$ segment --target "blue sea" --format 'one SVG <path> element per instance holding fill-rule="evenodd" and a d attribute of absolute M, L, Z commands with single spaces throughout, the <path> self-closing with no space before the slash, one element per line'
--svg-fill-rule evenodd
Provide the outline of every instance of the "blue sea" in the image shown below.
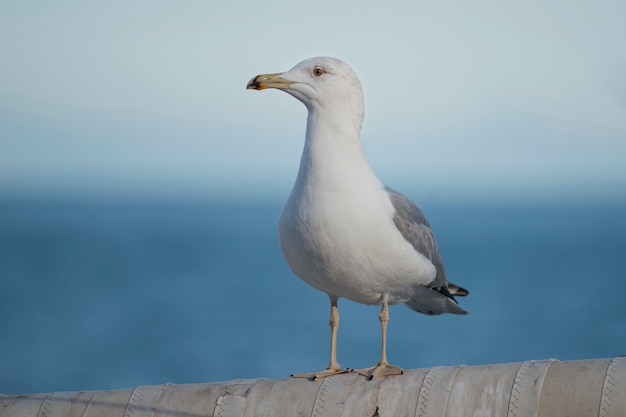
<path fill-rule="evenodd" d="M 282 203 L 218 203 L 176 200 L 1 198 L 0 203 L 0 394 L 128 388 L 148 384 L 212 382 L 243 378 L 284 378 L 293 373 L 320 370 L 328 364 L 328 297 L 295 278 L 283 261 L 278 247 L 276 225 Z M 553 358 L 564 360 L 611 357 L 626 353 L 626 205 L 526 204 L 521 206 L 505 203 L 480 206 L 459 204 L 422 206 L 436 233 L 450 280 L 471 290 L 468 297 L 458 299 L 470 315 L 427 317 L 399 305 L 390 309 L 388 360 L 405 368 L 465 364 L 469 365 Z M 377 362 L 381 350 L 378 308 L 340 300 L 341 321 L 338 339 L 338 359 L 343 367 L 367 367 Z"/>

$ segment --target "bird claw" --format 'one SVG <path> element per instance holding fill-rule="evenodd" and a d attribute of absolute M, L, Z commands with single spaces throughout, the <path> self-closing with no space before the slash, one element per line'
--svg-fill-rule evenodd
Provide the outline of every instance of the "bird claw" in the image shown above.
<path fill-rule="evenodd" d="M 387 364 L 379 364 L 370 368 L 358 369 L 352 369 L 351 371 L 363 376 L 371 380 L 382 377 L 398 375 L 402 375 L 404 371 L 400 367 Z"/>
<path fill-rule="evenodd" d="M 291 375 L 292 378 L 297 378 L 308 379 L 312 381 L 336 375 L 348 373 L 351 371 L 348 369 L 334 369 L 328 368 L 322 371 L 314 373 L 296 374 Z"/>

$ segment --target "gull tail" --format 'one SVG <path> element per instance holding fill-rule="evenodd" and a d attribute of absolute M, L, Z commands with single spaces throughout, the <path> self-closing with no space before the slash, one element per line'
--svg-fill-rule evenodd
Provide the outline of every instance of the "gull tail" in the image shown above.
<path fill-rule="evenodd" d="M 405 303 L 408 307 L 418 312 L 429 315 L 438 315 L 446 313 L 459 314 L 467 314 L 467 311 L 460 307 L 453 295 L 466 296 L 469 292 L 463 288 L 450 283 L 450 287 L 429 287 L 421 286 L 416 289 L 416 293 L 409 301 Z"/>
<path fill-rule="evenodd" d="M 448 284 L 448 289 L 451 295 L 456 296 L 467 296 L 470 292 L 464 288 L 450 282 Z"/>

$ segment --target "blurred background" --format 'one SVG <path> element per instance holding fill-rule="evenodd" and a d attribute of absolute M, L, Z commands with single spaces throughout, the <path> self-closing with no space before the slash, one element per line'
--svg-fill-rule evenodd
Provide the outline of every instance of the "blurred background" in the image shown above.
<path fill-rule="evenodd" d="M 362 145 L 382 181 L 410 197 L 425 210 L 438 239 L 450 280 L 471 290 L 470 296 L 459 300 L 469 316 L 426 317 L 401 306 L 390 309 L 389 360 L 406 368 L 519 361 L 553 357 L 564 361 L 626 354 L 626 313 L 622 295 L 626 290 L 626 61 L 624 51 L 626 3 L 618 1 L 438 2 L 316 2 L 301 5 L 286 1 L 214 3 L 197 1 L 61 2 L 3 2 L 0 6 L 0 381 L 1 394 L 133 387 L 146 384 L 205 382 L 257 377 L 276 378 L 324 368 L 328 360 L 328 297 L 296 279 L 283 261 L 278 248 L 276 222 L 296 176 L 307 117 L 304 106 L 280 91 L 246 91 L 247 80 L 260 73 L 286 71 L 304 58 L 324 54 L 345 60 L 360 76 L 366 95 Z M 345 367 L 368 367 L 378 360 L 380 341 L 378 308 L 340 300 L 339 361 Z"/>

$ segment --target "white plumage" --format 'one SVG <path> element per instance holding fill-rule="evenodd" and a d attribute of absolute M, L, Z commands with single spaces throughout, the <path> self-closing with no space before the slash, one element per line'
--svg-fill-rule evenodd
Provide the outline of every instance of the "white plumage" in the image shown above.
<path fill-rule="evenodd" d="M 342 372 L 335 358 L 336 333 L 339 319 L 337 307 L 337 298 L 346 298 L 359 303 L 383 305 L 380 316 L 383 334 L 383 351 L 378 365 L 359 372 L 372 378 L 402 373 L 401 369 L 388 364 L 386 358 L 386 326 L 388 319 L 388 304 L 406 303 L 410 307 L 425 314 L 466 313 L 454 300 L 453 294 L 466 295 L 467 291 L 448 282 L 432 231 L 421 211 L 406 197 L 382 184 L 369 165 L 361 148 L 360 133 L 363 117 L 363 96 L 360 82 L 352 69 L 340 60 L 326 56 L 304 60 L 286 73 L 260 75 L 249 81 L 248 89 L 278 88 L 292 95 L 305 104 L 308 110 L 306 137 L 298 175 L 279 221 L 279 238 L 281 250 L 288 264 L 295 274 L 310 285 L 328 294 L 331 302 L 331 360 L 328 369 L 319 373 L 303 375 L 309 377 L 323 377 Z"/>

